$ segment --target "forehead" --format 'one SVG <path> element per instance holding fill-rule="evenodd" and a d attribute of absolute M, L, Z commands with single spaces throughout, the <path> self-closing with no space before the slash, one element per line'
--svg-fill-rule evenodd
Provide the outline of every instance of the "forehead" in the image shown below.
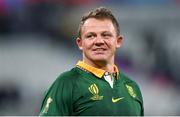
<path fill-rule="evenodd" d="M 91 18 L 87 19 L 84 23 L 82 27 L 82 34 L 84 31 L 84 33 L 89 32 L 93 31 L 91 32 L 100 31 L 111 31 L 109 32 L 115 31 L 114 25 L 113 24 L 111 20 L 107 19 L 100 19 Z"/>

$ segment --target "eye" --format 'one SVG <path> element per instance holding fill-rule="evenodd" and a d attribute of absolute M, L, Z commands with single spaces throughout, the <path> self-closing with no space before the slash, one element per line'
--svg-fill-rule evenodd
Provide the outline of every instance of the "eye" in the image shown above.
<path fill-rule="evenodd" d="M 113 36 L 111 35 L 113 34 L 108 33 L 104 33 L 103 32 L 102 37 L 107 39 Z"/>
<path fill-rule="evenodd" d="M 88 39 L 92 39 L 96 36 L 93 34 L 89 34 L 85 36 L 87 37 L 86 38 Z"/>

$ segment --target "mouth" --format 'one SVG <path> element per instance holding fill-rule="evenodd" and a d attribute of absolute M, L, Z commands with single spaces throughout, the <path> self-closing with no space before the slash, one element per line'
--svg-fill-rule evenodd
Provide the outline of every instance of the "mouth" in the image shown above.
<path fill-rule="evenodd" d="M 108 49 L 102 48 L 96 48 L 91 51 L 95 52 L 95 54 L 104 54 L 104 52 Z"/>
<path fill-rule="evenodd" d="M 93 49 L 93 51 L 106 51 L 106 49 L 104 48 L 97 48 Z"/>

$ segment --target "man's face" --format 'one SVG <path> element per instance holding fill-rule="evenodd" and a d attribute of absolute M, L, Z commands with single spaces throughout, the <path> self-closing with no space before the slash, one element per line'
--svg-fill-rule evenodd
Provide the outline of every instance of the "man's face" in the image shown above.
<path fill-rule="evenodd" d="M 81 29 L 81 39 L 79 38 L 78 37 L 76 41 L 80 50 L 82 50 L 83 54 L 83 60 L 87 62 L 106 62 L 106 63 L 110 62 L 114 62 L 114 57 L 116 50 L 116 48 L 120 47 L 122 42 L 122 38 L 121 36 L 117 36 L 117 33 L 111 20 L 107 19 L 103 19 L 88 18 L 84 23 L 84 24 Z"/>

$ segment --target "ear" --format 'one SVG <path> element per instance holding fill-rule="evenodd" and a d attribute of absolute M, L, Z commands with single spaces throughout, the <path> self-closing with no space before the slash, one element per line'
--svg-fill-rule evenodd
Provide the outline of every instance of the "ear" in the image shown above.
<path fill-rule="evenodd" d="M 76 44 L 77 44 L 80 50 L 82 50 L 82 39 L 81 38 L 77 38 L 76 40 Z"/>
<path fill-rule="evenodd" d="M 116 48 L 122 47 L 121 46 L 122 44 L 124 39 L 122 35 L 119 35 L 117 38 L 117 43 Z"/>

